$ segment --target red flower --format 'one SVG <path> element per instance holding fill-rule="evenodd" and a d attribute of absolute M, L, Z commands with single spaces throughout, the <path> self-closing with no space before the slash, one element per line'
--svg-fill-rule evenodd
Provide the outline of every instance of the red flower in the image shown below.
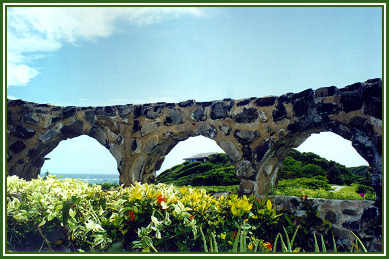
<path fill-rule="evenodd" d="M 362 198 L 366 195 L 364 193 L 360 193 L 360 195 Z"/>
<path fill-rule="evenodd" d="M 189 218 L 189 220 L 193 220 L 194 218 L 194 216 L 192 214 Z"/>
<path fill-rule="evenodd" d="M 269 242 L 265 242 L 264 244 L 263 242 L 263 246 L 269 250 L 272 251 L 272 246 Z"/>
<path fill-rule="evenodd" d="M 160 206 L 163 200 L 165 203 L 167 201 L 165 197 L 163 195 L 159 195 L 157 198 L 157 202 Z"/>
<path fill-rule="evenodd" d="M 134 211 L 130 210 L 128 214 L 130 218 L 130 221 L 134 221 L 135 220 L 135 216 Z"/>

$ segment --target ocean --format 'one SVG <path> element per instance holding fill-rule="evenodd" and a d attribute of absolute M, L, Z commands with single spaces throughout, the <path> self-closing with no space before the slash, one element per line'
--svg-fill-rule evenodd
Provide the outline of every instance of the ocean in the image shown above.
<path fill-rule="evenodd" d="M 78 179 L 84 182 L 86 182 L 90 184 L 100 184 L 104 183 L 119 184 L 119 176 L 120 175 L 111 173 L 112 174 L 104 174 L 98 173 L 94 174 L 88 173 L 53 173 L 55 172 L 49 174 L 54 176 L 54 175 L 58 177 L 58 179 L 73 178 Z M 43 177 L 45 176 L 45 173 L 41 173 L 40 176 Z"/>

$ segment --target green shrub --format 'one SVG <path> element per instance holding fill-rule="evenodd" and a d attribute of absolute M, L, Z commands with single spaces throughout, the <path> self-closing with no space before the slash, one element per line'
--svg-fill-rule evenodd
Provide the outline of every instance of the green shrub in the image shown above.
<path fill-rule="evenodd" d="M 356 189 L 356 193 L 358 193 L 358 194 L 362 193 L 366 194 L 370 192 L 374 192 L 374 189 L 370 186 L 365 185 L 361 184 L 359 184 Z"/>

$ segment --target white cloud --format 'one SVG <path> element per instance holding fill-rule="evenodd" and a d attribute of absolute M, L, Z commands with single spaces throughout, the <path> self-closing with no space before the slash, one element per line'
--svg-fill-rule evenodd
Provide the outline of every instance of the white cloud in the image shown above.
<path fill-rule="evenodd" d="M 33 68 L 23 64 L 20 64 L 8 63 L 7 70 L 7 84 L 10 85 L 25 85 L 34 77 L 39 74 L 39 72 Z"/>
<path fill-rule="evenodd" d="M 113 34 L 120 31 L 119 22 L 141 26 L 160 22 L 166 19 L 174 19 L 184 15 L 199 16 L 204 15 L 200 9 L 193 7 L 78 7 L 14 7 L 8 8 L 7 25 L 7 64 L 8 78 L 14 81 L 8 81 L 8 86 L 13 85 L 25 85 L 34 77 L 39 73 L 27 63 L 31 61 L 31 55 L 34 53 L 46 53 L 58 50 L 65 44 L 70 43 L 75 45 L 83 41 L 89 41 L 101 38 L 108 37 Z"/>

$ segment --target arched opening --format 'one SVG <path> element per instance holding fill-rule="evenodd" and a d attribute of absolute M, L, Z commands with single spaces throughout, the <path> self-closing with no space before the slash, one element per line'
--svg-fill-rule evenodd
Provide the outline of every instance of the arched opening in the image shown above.
<path fill-rule="evenodd" d="M 235 168 L 231 160 L 223 150 L 214 140 L 201 136 L 195 136 L 180 142 L 169 152 L 160 168 L 157 172 L 156 182 L 171 183 L 177 185 L 203 186 L 208 191 L 220 191 L 214 186 L 230 186 L 237 190 L 238 189 L 239 181 L 235 174 Z"/>
<path fill-rule="evenodd" d="M 311 152 L 316 154 L 328 160 L 332 160 L 339 163 L 344 165 L 347 167 L 368 166 L 368 162 L 361 156 L 358 153 L 352 145 L 351 141 L 347 140 L 340 136 L 334 133 L 330 132 L 322 132 L 317 134 L 313 134 L 300 145 L 295 149 L 301 152 Z"/>
<path fill-rule="evenodd" d="M 313 134 L 297 147 L 289 151 L 286 157 L 282 162 L 278 177 L 278 184 L 274 193 L 280 195 L 306 195 L 313 198 L 354 199 L 375 199 L 374 187 L 372 185 L 370 168 L 368 162 L 356 151 L 351 142 L 336 134 L 331 132 L 322 132 Z"/>
<path fill-rule="evenodd" d="M 91 184 L 100 184 L 104 183 L 119 184 L 119 174 L 117 168 L 117 162 L 110 152 L 96 140 L 85 135 L 61 141 L 55 149 L 45 156 L 45 161 L 41 169 L 40 175 L 43 177 L 48 173 L 51 175 L 55 175 L 59 178 L 75 178 L 80 179 Z"/>

